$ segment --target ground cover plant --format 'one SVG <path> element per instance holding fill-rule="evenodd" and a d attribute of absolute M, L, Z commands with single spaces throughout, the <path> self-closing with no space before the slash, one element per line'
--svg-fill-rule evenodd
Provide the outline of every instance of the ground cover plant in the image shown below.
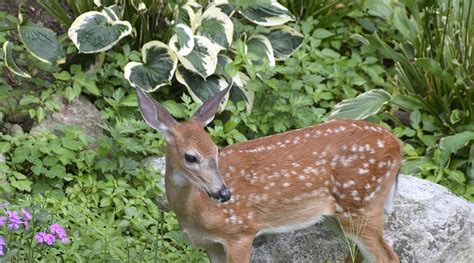
<path fill-rule="evenodd" d="M 255 1 L 228 1 L 220 7 L 208 6 L 206 1 L 39 1 L 27 1 L 23 7 L 0 5 L 10 12 L 0 11 L 0 71 L 0 204 L 9 202 L 8 211 L 16 211 L 21 218 L 22 208 L 36 218 L 29 232 L 24 231 L 8 242 L 8 224 L 0 224 L 1 247 L 12 260 L 27 257 L 31 260 L 110 261 L 158 260 L 178 262 L 207 260 L 202 251 L 188 245 L 172 213 L 160 211 L 156 206 L 155 197 L 163 194 L 164 188 L 159 183 L 161 175 L 141 162 L 148 156 L 162 155 L 163 139 L 143 123 L 139 114 L 133 86 L 150 91 L 177 119 L 189 117 L 201 101 L 231 83 L 237 86 L 208 129 L 215 142 L 221 146 L 322 122 L 362 102 L 365 109 L 350 117 L 368 119 L 389 127 L 403 140 L 407 164 L 404 171 L 441 183 L 469 200 L 474 196 L 473 177 L 474 149 L 472 145 L 472 103 L 470 99 L 473 84 L 472 55 L 472 1 L 460 1 L 455 6 L 441 0 L 428 4 L 406 1 L 283 1 L 260 1 L 267 5 L 279 8 L 279 26 L 256 20 L 249 8 Z M 39 133 L 29 133 L 31 128 L 61 109 L 56 97 L 63 97 L 66 103 L 72 103 L 80 97 L 92 102 L 100 113 L 102 134 L 94 137 L 78 127 L 60 127 Z M 90 16 L 102 24 L 92 25 L 110 33 L 109 42 L 96 47 L 80 37 Z M 67 232 L 68 242 L 47 246 L 46 234 L 54 235 L 49 225 L 59 223 Z M 41 33 L 49 36 L 40 45 L 24 35 Z M 217 29 L 224 38 L 216 38 L 206 25 Z M 38 45 L 55 47 L 51 53 L 49 49 L 36 49 Z M 41 20 L 33 14 L 43 9 Z M 26 241 L 33 241 L 32 246 L 26 246 Z M 40 231 L 48 231 L 35 238 Z"/>

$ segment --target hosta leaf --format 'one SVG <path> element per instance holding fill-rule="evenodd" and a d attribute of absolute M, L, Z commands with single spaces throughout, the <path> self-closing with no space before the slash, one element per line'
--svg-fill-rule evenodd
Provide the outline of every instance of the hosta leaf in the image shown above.
<path fill-rule="evenodd" d="M 4 58 L 5 66 L 13 73 L 21 77 L 27 78 L 31 78 L 31 76 L 27 73 L 22 70 L 14 61 L 12 53 L 13 43 L 7 41 L 3 44 Z"/>
<path fill-rule="evenodd" d="M 275 0 L 264 0 L 252 1 L 251 3 L 235 0 L 229 2 L 234 6 L 236 6 L 240 14 L 250 21 L 256 24 L 264 26 L 273 26 L 282 25 L 289 21 L 293 21 L 294 19 L 293 15 L 283 6 Z"/>
<path fill-rule="evenodd" d="M 174 27 L 175 34 L 171 38 L 169 42 L 169 47 L 174 51 L 180 56 L 185 56 L 192 52 L 194 46 L 194 42 L 193 33 L 190 27 L 189 27 L 185 24 L 179 24 Z"/>
<path fill-rule="evenodd" d="M 279 26 L 273 28 L 266 36 L 270 42 L 273 48 L 274 55 L 276 60 L 281 60 L 285 59 L 291 55 L 291 53 L 295 51 L 302 43 L 304 38 L 302 34 L 301 34 L 295 30 L 288 26 Z"/>
<path fill-rule="evenodd" d="M 383 110 L 385 105 L 391 101 L 391 95 L 385 91 L 380 89 L 376 90 L 371 90 L 367 92 L 361 94 L 355 98 L 349 99 L 344 100 L 336 105 L 335 108 L 329 116 L 329 119 L 345 118 L 354 119 L 364 119 L 372 115 L 379 113 Z"/>
<path fill-rule="evenodd" d="M 187 88 L 187 89 L 194 101 L 198 103 L 202 103 L 208 99 L 212 97 L 220 91 L 228 87 L 228 83 L 224 77 L 215 75 L 210 76 L 206 79 L 202 79 L 199 75 L 193 73 L 180 66 L 179 66 L 176 72 L 176 79 Z M 228 93 L 223 101 L 222 101 L 220 109 L 222 110 L 227 102 L 229 94 Z"/>
<path fill-rule="evenodd" d="M 186 56 L 178 56 L 180 62 L 186 69 L 198 74 L 204 78 L 204 79 L 209 76 L 213 74 L 216 68 L 217 60 L 217 55 L 220 49 L 216 49 L 214 44 L 208 39 L 204 37 L 200 36 L 194 36 L 194 47 L 191 53 Z"/>
<path fill-rule="evenodd" d="M 173 51 L 164 43 L 157 41 L 152 41 L 147 43 L 142 47 L 143 63 L 134 62 L 130 62 L 124 67 L 125 77 L 133 87 L 138 87 L 145 91 L 150 92 L 170 83 L 177 66 L 177 58 Z"/>
<path fill-rule="evenodd" d="M 113 21 L 104 10 L 102 13 L 95 11 L 89 11 L 79 16 L 72 24 L 68 31 L 69 38 L 71 39 L 78 49 L 80 53 L 95 53 L 111 49 L 118 41 L 132 32 L 132 27 L 128 21 Z"/>
<path fill-rule="evenodd" d="M 22 23 L 17 26 L 19 34 L 21 40 L 29 52 L 35 57 L 41 61 L 46 63 L 53 64 L 61 64 L 65 62 L 65 55 L 61 45 L 57 40 L 54 32 L 50 29 L 43 26 L 39 24 L 35 24 L 28 20 L 26 20 Z"/>
<path fill-rule="evenodd" d="M 263 63 L 265 58 L 267 59 L 270 66 L 275 66 L 275 61 L 274 54 L 272 46 L 268 38 L 262 35 L 254 35 L 249 38 L 246 43 L 248 53 L 253 55 L 252 59 L 253 63 L 258 65 Z"/>
<path fill-rule="evenodd" d="M 198 20 L 201 16 L 202 14 L 202 8 L 198 3 L 192 2 L 187 2 L 186 4 L 179 9 L 179 13 L 177 19 L 177 24 L 182 23 L 187 25 L 192 29 L 194 30 L 196 28 Z"/>
<path fill-rule="evenodd" d="M 233 23 L 230 18 L 219 9 L 220 8 L 212 7 L 206 10 L 202 16 L 196 29 L 196 35 L 204 36 L 210 40 L 218 46 L 223 49 L 227 49 L 232 42 L 233 33 L 234 29 Z"/>
<path fill-rule="evenodd" d="M 254 91 L 251 91 L 246 88 L 246 85 L 249 80 L 249 77 L 243 73 L 239 72 L 232 78 L 233 82 L 233 87 L 230 92 L 230 99 L 234 102 L 243 101 L 241 100 L 245 101 L 247 114 L 250 114 L 254 103 L 254 99 L 255 95 Z"/>

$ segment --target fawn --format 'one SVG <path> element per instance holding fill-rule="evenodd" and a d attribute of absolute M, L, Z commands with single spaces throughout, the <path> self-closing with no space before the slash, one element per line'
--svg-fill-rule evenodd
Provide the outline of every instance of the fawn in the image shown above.
<path fill-rule="evenodd" d="M 153 128 L 162 132 L 167 143 L 165 183 L 167 198 L 185 234 L 193 244 L 204 247 L 212 262 L 249 262 L 253 239 L 261 233 L 289 231 L 312 225 L 331 215 L 338 219 L 341 230 L 348 234 L 354 225 L 365 224 L 362 232 L 350 236 L 357 245 L 365 259 L 370 262 L 399 262 L 398 257 L 383 238 L 383 207 L 388 196 L 394 191 L 395 183 L 401 163 L 401 151 L 399 141 L 389 132 L 383 128 L 365 121 L 337 120 L 311 127 L 295 130 L 232 145 L 219 150 L 203 128 L 213 119 L 222 100 L 229 90 L 230 86 L 205 102 L 187 122 L 179 123 L 157 102 L 138 88 L 139 107 L 145 121 Z"/>

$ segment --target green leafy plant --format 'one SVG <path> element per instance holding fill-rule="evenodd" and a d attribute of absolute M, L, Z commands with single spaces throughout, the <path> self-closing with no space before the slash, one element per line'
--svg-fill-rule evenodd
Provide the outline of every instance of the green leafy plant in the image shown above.
<path fill-rule="evenodd" d="M 394 93 L 390 95 L 381 91 L 370 91 L 377 95 L 374 101 L 369 94 L 363 94 L 356 98 L 339 104 L 329 117 L 334 118 L 343 117 L 362 118 L 385 111 L 390 108 L 411 112 L 410 119 L 411 129 L 400 131 L 400 135 L 415 139 L 406 150 L 408 157 L 406 172 L 417 172 L 431 180 L 445 185 L 469 199 L 474 200 L 474 182 L 472 134 L 473 130 L 472 123 L 474 116 L 472 100 L 474 80 L 472 68 L 474 57 L 472 52 L 474 35 L 474 3 L 470 0 L 456 2 L 440 0 L 428 3 L 419 3 L 415 1 L 405 0 L 404 5 L 371 2 L 369 7 L 375 10 L 384 10 L 381 16 L 391 21 L 400 36 L 387 43 L 379 36 L 383 33 L 365 36 L 386 58 L 395 61 Z M 367 103 L 374 105 L 371 109 L 366 108 Z"/>
<path fill-rule="evenodd" d="M 132 86 L 140 88 L 148 92 L 152 92 L 165 85 L 169 85 L 175 72 L 177 81 L 184 85 L 194 101 L 200 103 L 219 91 L 228 86 L 231 81 L 235 84 L 234 93 L 238 93 L 234 98 L 244 99 L 250 112 L 253 102 L 253 92 L 244 88 L 248 78 L 243 72 L 239 72 L 240 64 L 257 64 L 268 63 L 273 67 L 275 59 L 280 60 L 287 58 L 301 44 L 302 36 L 293 29 L 281 25 L 293 19 L 292 15 L 282 6 L 275 1 L 268 0 L 255 3 L 244 3 L 240 1 L 224 1 L 213 3 L 205 8 L 194 2 L 189 2 L 180 7 L 174 24 L 169 25 L 174 31 L 167 44 L 157 41 L 149 42 L 142 47 L 143 61 L 130 62 L 125 68 L 125 76 Z M 241 24 L 242 17 L 254 24 L 274 27 L 250 33 L 254 26 Z"/>

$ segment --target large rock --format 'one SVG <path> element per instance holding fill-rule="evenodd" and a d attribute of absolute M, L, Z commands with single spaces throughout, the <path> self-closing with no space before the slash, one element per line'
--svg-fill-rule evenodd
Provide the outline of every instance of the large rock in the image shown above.
<path fill-rule="evenodd" d="M 102 133 L 102 129 L 98 126 L 101 123 L 100 114 L 96 107 L 85 97 L 81 96 L 69 103 L 65 98 L 57 96 L 53 96 L 53 100 L 59 105 L 59 110 L 48 115 L 46 117 L 41 123 L 31 129 L 30 133 L 34 134 L 46 129 L 46 130 L 55 131 L 58 124 L 63 125 L 77 125 L 82 128 L 82 131 L 86 134 L 94 138 L 98 138 Z"/>
<path fill-rule="evenodd" d="M 399 181 L 398 190 L 391 211 L 386 213 L 385 222 L 385 236 L 403 262 L 474 262 L 474 204 L 467 201 L 455 195 L 447 189 L 441 186 L 415 177 L 401 175 Z M 252 262 L 342 262 L 348 252 L 348 245 L 332 232 L 325 229 L 319 224 L 308 228 L 288 233 L 263 235 L 256 238 L 253 245 Z M 152 157 L 145 160 L 154 168 L 160 172 L 164 171 L 164 159 Z"/>

